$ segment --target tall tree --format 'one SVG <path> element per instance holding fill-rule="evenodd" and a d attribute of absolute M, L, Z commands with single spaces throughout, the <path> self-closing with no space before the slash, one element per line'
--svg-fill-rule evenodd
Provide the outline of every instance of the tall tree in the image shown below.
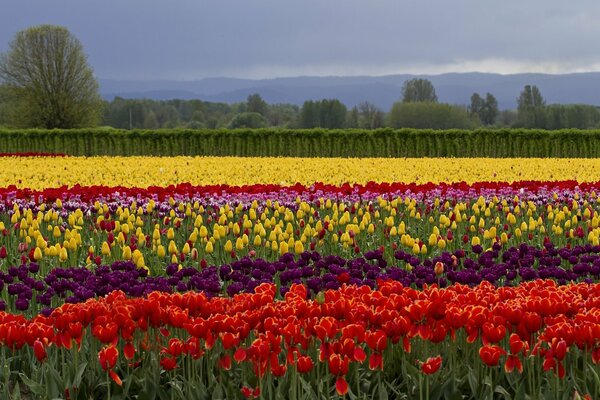
<path fill-rule="evenodd" d="M 100 118 L 102 102 L 98 92 L 98 85 L 79 40 L 63 27 L 48 25 L 41 25 L 18 32 L 9 46 L 9 51 L 0 56 L 0 79 L 10 91 L 10 100 L 20 112 L 14 113 L 16 119 L 11 121 L 13 125 L 25 127 L 70 128 L 96 125 Z"/>
<path fill-rule="evenodd" d="M 268 111 L 268 104 L 264 101 L 260 95 L 256 93 L 257 94 L 252 94 L 247 97 L 247 105 L 246 112 L 253 112 L 261 114 L 263 117 L 267 117 Z"/>
<path fill-rule="evenodd" d="M 311 128 L 318 127 L 330 129 L 343 128 L 346 122 L 347 112 L 346 106 L 337 99 L 326 99 L 318 101 L 305 101 L 300 112 L 300 128 Z"/>
<path fill-rule="evenodd" d="M 368 129 L 375 129 L 380 128 L 384 126 L 384 114 L 378 107 L 373 104 L 369 102 L 365 101 L 358 105 L 360 127 Z"/>
<path fill-rule="evenodd" d="M 469 116 L 473 118 L 477 118 L 481 120 L 481 113 L 485 105 L 485 101 L 484 100 L 479 94 L 480 93 L 473 93 L 470 99 L 470 105 L 468 108 Z"/>
<path fill-rule="evenodd" d="M 468 106 L 469 117 L 478 119 L 483 125 L 492 125 L 495 121 L 498 114 L 498 104 L 496 99 L 491 93 L 487 93 L 485 100 L 477 93 L 473 93 L 470 100 L 471 100 L 469 108 Z"/>
<path fill-rule="evenodd" d="M 396 128 L 440 129 L 468 129 L 472 127 L 472 122 L 465 107 L 442 103 L 420 102 L 412 102 L 408 103 L 400 102 L 395 102 L 389 114 L 389 122 L 391 127 Z"/>
<path fill-rule="evenodd" d="M 428 80 L 419 78 L 415 78 L 404 82 L 402 89 L 403 102 L 437 102 L 438 100 L 433 84 Z"/>
<path fill-rule="evenodd" d="M 484 106 L 481 112 L 481 120 L 484 125 L 492 125 L 495 123 L 498 113 L 498 103 L 495 97 L 491 93 L 487 93 Z"/>
<path fill-rule="evenodd" d="M 518 117 L 519 125 L 528 128 L 545 128 L 545 102 L 537 86 L 533 85 L 526 85 L 517 100 L 518 108 Z"/>

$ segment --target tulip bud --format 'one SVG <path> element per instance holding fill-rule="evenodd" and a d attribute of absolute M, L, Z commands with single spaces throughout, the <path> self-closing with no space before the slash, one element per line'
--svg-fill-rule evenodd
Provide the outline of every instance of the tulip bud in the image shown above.
<path fill-rule="evenodd" d="M 438 261 L 439 262 L 436 262 L 434 269 L 435 274 L 438 276 L 440 276 L 444 271 L 444 266 L 442 262 Z"/>
<path fill-rule="evenodd" d="M 304 247 L 303 243 L 300 240 L 296 240 L 294 246 L 294 250 L 296 254 L 300 254 L 304 252 Z"/>
<path fill-rule="evenodd" d="M 35 261 L 39 261 L 42 257 L 42 252 L 40 248 L 41 247 L 36 247 L 34 251 L 34 255 L 33 256 Z"/>
<path fill-rule="evenodd" d="M 212 254 L 214 251 L 213 243 L 210 241 L 208 241 L 205 248 L 205 252 L 208 254 Z"/>
<path fill-rule="evenodd" d="M 110 256 L 111 252 L 109 244 L 107 242 L 103 242 L 102 245 L 101 251 L 102 255 L 109 256 Z"/>
<path fill-rule="evenodd" d="M 67 251 L 65 247 L 62 247 L 59 254 L 59 260 L 62 262 L 66 261 L 68 259 L 68 255 Z"/>
<path fill-rule="evenodd" d="M 5 246 L 3 245 L 4 246 L 0 247 L 0 259 L 5 259 L 7 256 L 7 250 Z"/>
<path fill-rule="evenodd" d="M 279 249 L 280 255 L 284 255 L 284 254 L 288 253 L 288 247 L 289 249 L 287 242 L 283 241 L 280 244 Z"/>
<path fill-rule="evenodd" d="M 122 257 L 124 260 L 130 260 L 132 256 L 131 248 L 128 246 L 126 246 L 123 248 Z"/>

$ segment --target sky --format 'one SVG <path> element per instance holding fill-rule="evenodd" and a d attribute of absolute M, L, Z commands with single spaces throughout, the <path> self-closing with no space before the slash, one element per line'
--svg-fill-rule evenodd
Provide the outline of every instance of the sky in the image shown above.
<path fill-rule="evenodd" d="M 305 0 L 1 0 L 0 27 L 0 52 L 6 52 L 16 32 L 38 24 L 64 25 L 80 40 L 97 77 L 107 79 L 191 80 L 212 77 L 233 77 L 257 79 L 306 75 L 317 76 L 382 75 L 405 73 L 434 74 L 449 72 L 495 72 L 504 74 L 526 72 L 558 73 L 600 71 L 600 1 L 593 0 Z"/>

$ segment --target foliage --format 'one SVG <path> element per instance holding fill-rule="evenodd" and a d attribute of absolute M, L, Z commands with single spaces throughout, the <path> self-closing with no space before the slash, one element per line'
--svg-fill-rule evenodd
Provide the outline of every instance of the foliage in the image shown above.
<path fill-rule="evenodd" d="M 246 112 L 252 112 L 260 114 L 264 117 L 268 117 L 268 105 L 262 98 L 259 94 L 253 94 L 248 96 L 246 103 Z"/>
<path fill-rule="evenodd" d="M 537 86 L 533 85 L 526 85 L 517 100 L 518 106 L 518 123 L 520 127 L 529 128 L 545 128 L 545 110 L 544 112 L 545 102 Z"/>
<path fill-rule="evenodd" d="M 242 112 L 244 113 L 237 114 L 231 121 L 228 128 L 232 129 L 245 128 L 262 128 L 266 127 L 268 123 L 266 119 L 260 113 L 254 112 Z"/>
<path fill-rule="evenodd" d="M 344 128 L 346 121 L 346 117 L 347 111 L 346 106 L 336 99 L 325 99 L 318 101 L 305 101 L 300 111 L 300 121 L 299 126 L 302 128 L 324 128 L 329 129 Z"/>
<path fill-rule="evenodd" d="M 467 112 L 464 107 L 456 106 L 444 103 L 422 102 L 397 102 L 392 107 L 389 117 L 390 126 L 394 128 L 440 129 L 464 129 L 472 127 L 472 123 Z"/>
<path fill-rule="evenodd" d="M 564 105 L 554 104 L 545 107 L 545 124 L 546 124 L 545 128 L 550 130 L 563 129 L 568 127 L 578 129 L 600 128 L 600 107 L 580 104 Z"/>
<path fill-rule="evenodd" d="M 402 102 L 431 102 L 435 103 L 438 99 L 433 85 L 428 79 L 415 78 L 404 82 L 402 89 Z"/>
<path fill-rule="evenodd" d="M 41 25 L 18 32 L 10 45 L 9 51 L 0 57 L 0 77 L 8 91 L 8 100 L 13 112 L 9 113 L 10 125 L 21 127 L 64 128 L 76 128 L 96 125 L 99 120 L 101 102 L 98 92 L 98 85 L 89 66 L 81 44 L 66 28 L 48 25 Z"/>
<path fill-rule="evenodd" d="M 469 114 L 472 118 L 476 118 L 484 125 L 492 125 L 495 123 L 498 112 L 498 104 L 496 99 L 491 93 L 487 93 L 485 100 L 477 93 L 474 93 L 471 97 L 471 103 L 468 109 Z"/>
<path fill-rule="evenodd" d="M 43 153 L 63 153 L 73 155 L 153 155 L 160 156 L 181 155 L 230 156 L 357 157 L 526 157 L 595 158 L 600 157 L 600 131 L 571 129 L 554 131 L 517 129 L 441 130 L 402 129 L 354 130 L 243 129 L 234 131 L 208 129 L 136 130 L 130 131 L 105 128 L 70 130 L 20 130 L 0 129 L 0 153 L 34 152 Z M 464 118 L 464 110 L 459 115 Z"/>

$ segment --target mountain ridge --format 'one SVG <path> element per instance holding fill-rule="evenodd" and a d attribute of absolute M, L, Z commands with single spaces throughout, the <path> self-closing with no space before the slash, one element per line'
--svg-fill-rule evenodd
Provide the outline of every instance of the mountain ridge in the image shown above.
<path fill-rule="evenodd" d="M 125 98 L 147 98 L 156 100 L 181 99 L 199 99 L 205 101 L 232 103 L 245 101 L 248 95 L 258 92 L 268 104 L 287 103 L 300 105 L 307 100 L 319 100 L 325 98 L 337 98 L 350 108 L 367 100 L 385 111 L 389 111 L 393 103 L 400 100 L 402 85 L 405 81 L 414 78 L 429 79 L 435 87 L 440 102 L 462 105 L 468 105 L 472 94 L 476 92 L 483 96 L 489 91 L 497 98 L 500 109 L 514 109 L 520 92 L 526 84 L 537 85 L 548 104 L 589 104 L 600 106 L 600 72 L 557 74 L 525 73 L 521 74 L 500 74 L 473 72 L 470 73 L 449 73 L 437 75 L 420 75 L 404 74 L 377 76 L 305 76 L 262 79 L 249 79 L 220 77 L 186 81 L 166 80 L 127 80 L 99 79 L 100 93 L 105 99 L 110 100 L 117 96 Z"/>

